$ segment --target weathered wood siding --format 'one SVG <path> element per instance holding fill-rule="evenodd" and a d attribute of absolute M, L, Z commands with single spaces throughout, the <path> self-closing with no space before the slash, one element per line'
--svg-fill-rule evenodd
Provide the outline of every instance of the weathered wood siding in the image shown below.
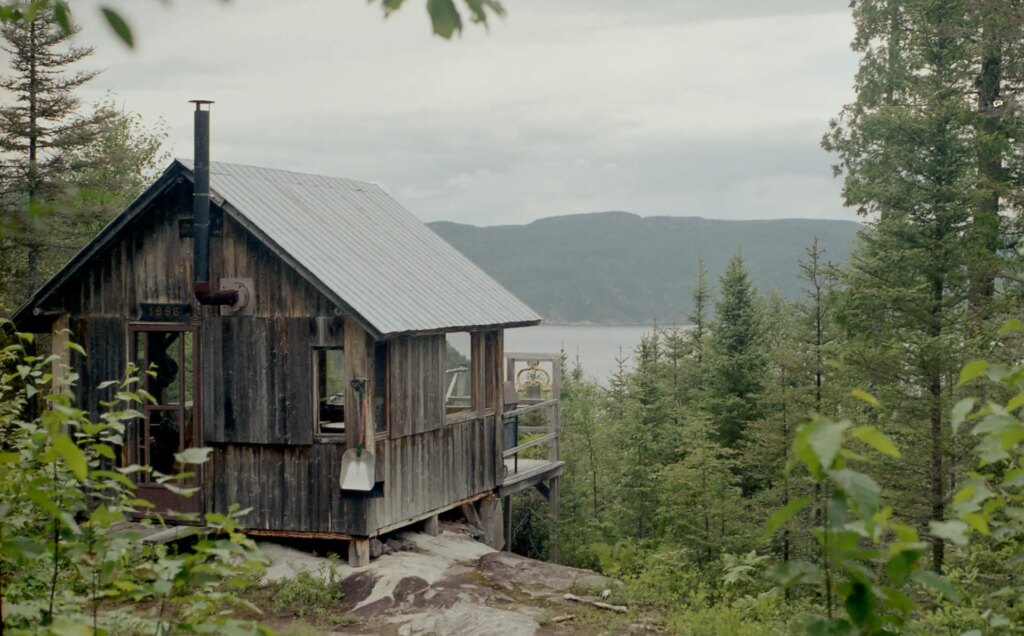
<path fill-rule="evenodd" d="M 156 199 L 142 220 L 129 228 L 118 237 L 111 249 L 83 268 L 77 278 L 69 283 L 61 299 L 62 308 L 71 315 L 110 316 L 139 320 L 141 303 L 190 303 L 195 318 L 219 316 L 219 307 L 201 307 L 195 301 L 191 291 L 192 273 L 192 239 L 180 237 L 179 220 L 191 217 L 191 185 L 184 184 L 175 187 Z M 215 206 L 210 214 L 223 220 L 223 234 L 211 238 L 211 280 L 216 281 L 221 277 L 245 277 L 253 279 L 255 285 L 254 314 L 259 317 L 301 317 L 334 315 L 335 306 L 251 233 Z"/>
<path fill-rule="evenodd" d="M 209 443 L 296 444 L 312 444 L 314 421 L 312 348 L 314 344 L 341 344 L 343 319 L 216 317 L 204 318 L 201 326 L 202 380 L 204 440 Z"/>
<path fill-rule="evenodd" d="M 101 410 L 100 402 L 112 399 L 118 388 L 112 386 L 102 390 L 97 388 L 102 382 L 122 379 L 126 371 L 127 355 L 127 322 L 123 318 L 98 316 L 100 317 L 76 317 L 70 320 L 71 339 L 85 348 L 88 355 L 84 357 L 74 351 L 70 355 L 70 368 L 80 376 L 74 387 L 74 395 L 76 404 L 97 418 Z"/>
<path fill-rule="evenodd" d="M 213 457 L 213 477 L 210 492 L 210 509 L 226 513 L 231 504 L 238 503 L 244 508 L 251 507 L 252 511 L 244 518 L 243 525 L 250 528 L 305 532 L 349 532 L 351 527 L 359 530 L 361 507 L 352 505 L 347 512 L 341 495 L 338 480 L 344 446 L 327 444 L 307 446 L 279 446 L 235 444 L 217 447 Z"/>
<path fill-rule="evenodd" d="M 278 444 L 234 443 L 218 448 L 212 495 L 213 509 L 223 511 L 234 502 L 254 509 L 244 524 L 254 528 L 293 531 L 330 532 L 365 536 L 495 488 L 501 475 L 500 420 L 495 416 L 499 390 L 502 341 L 501 332 L 492 332 L 475 339 L 480 349 L 478 371 L 483 381 L 478 414 L 446 422 L 443 401 L 443 336 L 400 338 L 389 343 L 389 385 L 390 435 L 375 442 L 377 480 L 383 482 L 383 497 L 370 497 L 340 491 L 341 457 L 347 444 L 313 442 L 311 446 L 287 446 Z M 372 379 L 372 343 L 353 321 L 345 321 L 346 374 Z M 347 394 L 346 413 L 355 413 L 354 395 Z M 349 445 L 355 442 L 355 425 L 348 426 Z"/>
<path fill-rule="evenodd" d="M 366 500 L 367 534 L 374 534 L 378 529 L 397 524 L 494 488 L 496 474 L 494 448 L 496 443 L 494 417 L 468 420 L 442 426 L 426 433 L 386 440 L 382 445 L 385 449 L 384 497 Z"/>
<path fill-rule="evenodd" d="M 445 337 L 441 335 L 397 338 L 390 342 L 389 349 L 390 386 L 389 392 L 390 434 L 394 438 L 423 433 L 442 427 L 445 423 L 444 379 L 445 363 Z"/>
<path fill-rule="evenodd" d="M 331 532 L 365 536 L 374 534 L 379 529 L 495 488 L 494 419 L 470 420 L 442 427 L 420 435 L 377 441 L 377 472 L 384 477 L 384 497 L 369 497 L 341 492 L 338 481 L 345 444 L 315 444 L 308 446 L 286 446 L 247 444 L 216 445 L 211 491 L 212 510 L 224 513 L 233 502 L 254 509 L 244 520 L 245 527 L 301 532 Z"/>

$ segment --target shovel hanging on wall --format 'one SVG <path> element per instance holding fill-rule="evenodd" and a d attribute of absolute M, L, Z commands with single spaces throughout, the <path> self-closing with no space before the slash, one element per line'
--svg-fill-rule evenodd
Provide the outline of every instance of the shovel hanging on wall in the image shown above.
<path fill-rule="evenodd" d="M 373 450 L 374 444 L 372 440 L 367 444 L 367 420 L 365 412 L 365 397 L 366 379 L 352 379 L 351 385 L 356 397 L 355 403 L 356 407 L 354 423 L 357 428 L 357 439 L 355 447 L 346 450 L 342 457 L 342 463 L 340 479 L 340 486 L 342 490 L 360 491 L 367 492 L 372 490 L 375 484 L 375 459 Z"/>

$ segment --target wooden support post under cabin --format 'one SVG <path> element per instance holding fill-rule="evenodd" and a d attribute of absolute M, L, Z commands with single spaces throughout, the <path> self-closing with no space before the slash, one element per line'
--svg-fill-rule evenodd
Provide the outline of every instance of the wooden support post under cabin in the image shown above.
<path fill-rule="evenodd" d="M 511 503 L 511 495 L 504 497 L 503 502 L 504 537 L 504 551 L 511 551 L 512 547 L 512 526 Z"/>
<path fill-rule="evenodd" d="M 553 563 L 559 563 L 560 559 L 559 534 L 560 487 L 560 477 L 555 476 L 550 480 L 549 491 L 549 501 L 551 512 L 551 521 L 550 546 L 548 556 L 548 560 Z"/>
<path fill-rule="evenodd" d="M 487 545 L 497 550 L 502 550 L 505 544 L 504 537 L 504 529 L 503 510 L 500 499 L 492 494 L 478 501 L 478 509 L 481 529 L 484 533 Z"/>
<path fill-rule="evenodd" d="M 435 514 L 435 515 L 428 517 L 424 520 L 424 524 L 423 529 L 424 533 L 430 536 L 438 536 L 441 532 L 439 524 L 439 516 Z"/>
<path fill-rule="evenodd" d="M 370 563 L 370 539 L 366 537 L 359 538 L 354 536 L 349 543 L 348 558 L 348 562 L 351 567 L 364 567 Z"/>

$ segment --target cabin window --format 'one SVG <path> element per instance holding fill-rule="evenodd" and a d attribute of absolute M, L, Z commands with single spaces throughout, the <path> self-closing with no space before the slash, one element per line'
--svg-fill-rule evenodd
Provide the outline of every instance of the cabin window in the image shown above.
<path fill-rule="evenodd" d="M 374 345 L 373 394 L 373 406 L 375 433 L 384 434 L 388 432 L 387 410 L 388 378 L 387 366 L 388 356 L 388 342 L 379 342 Z"/>
<path fill-rule="evenodd" d="M 445 335 L 445 361 L 444 390 L 446 414 L 450 416 L 474 410 L 476 406 L 474 400 L 476 383 L 473 344 L 474 340 L 469 332 L 456 332 Z"/>
<path fill-rule="evenodd" d="M 316 423 L 316 434 L 336 435 L 345 433 L 345 400 L 344 353 L 341 347 L 335 348 L 316 348 L 313 355 L 314 375 L 314 402 L 317 406 Z"/>

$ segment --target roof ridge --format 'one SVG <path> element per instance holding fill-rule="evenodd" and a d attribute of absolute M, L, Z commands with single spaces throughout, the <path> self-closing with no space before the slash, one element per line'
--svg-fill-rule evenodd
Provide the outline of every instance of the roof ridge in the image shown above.
<path fill-rule="evenodd" d="M 294 175 L 302 177 L 311 177 L 373 186 L 378 188 L 380 187 L 377 183 L 348 177 L 334 176 L 308 172 L 302 172 L 294 170 L 268 167 L 251 164 L 214 160 L 210 162 L 211 171 L 216 172 L 217 165 L 238 168 L 252 169 L 265 172 L 266 173 L 280 175 Z M 174 157 L 173 161 L 180 163 L 187 169 L 191 171 L 194 163 L 193 158 L 179 157 Z M 219 174 L 228 174 L 221 171 Z"/>

